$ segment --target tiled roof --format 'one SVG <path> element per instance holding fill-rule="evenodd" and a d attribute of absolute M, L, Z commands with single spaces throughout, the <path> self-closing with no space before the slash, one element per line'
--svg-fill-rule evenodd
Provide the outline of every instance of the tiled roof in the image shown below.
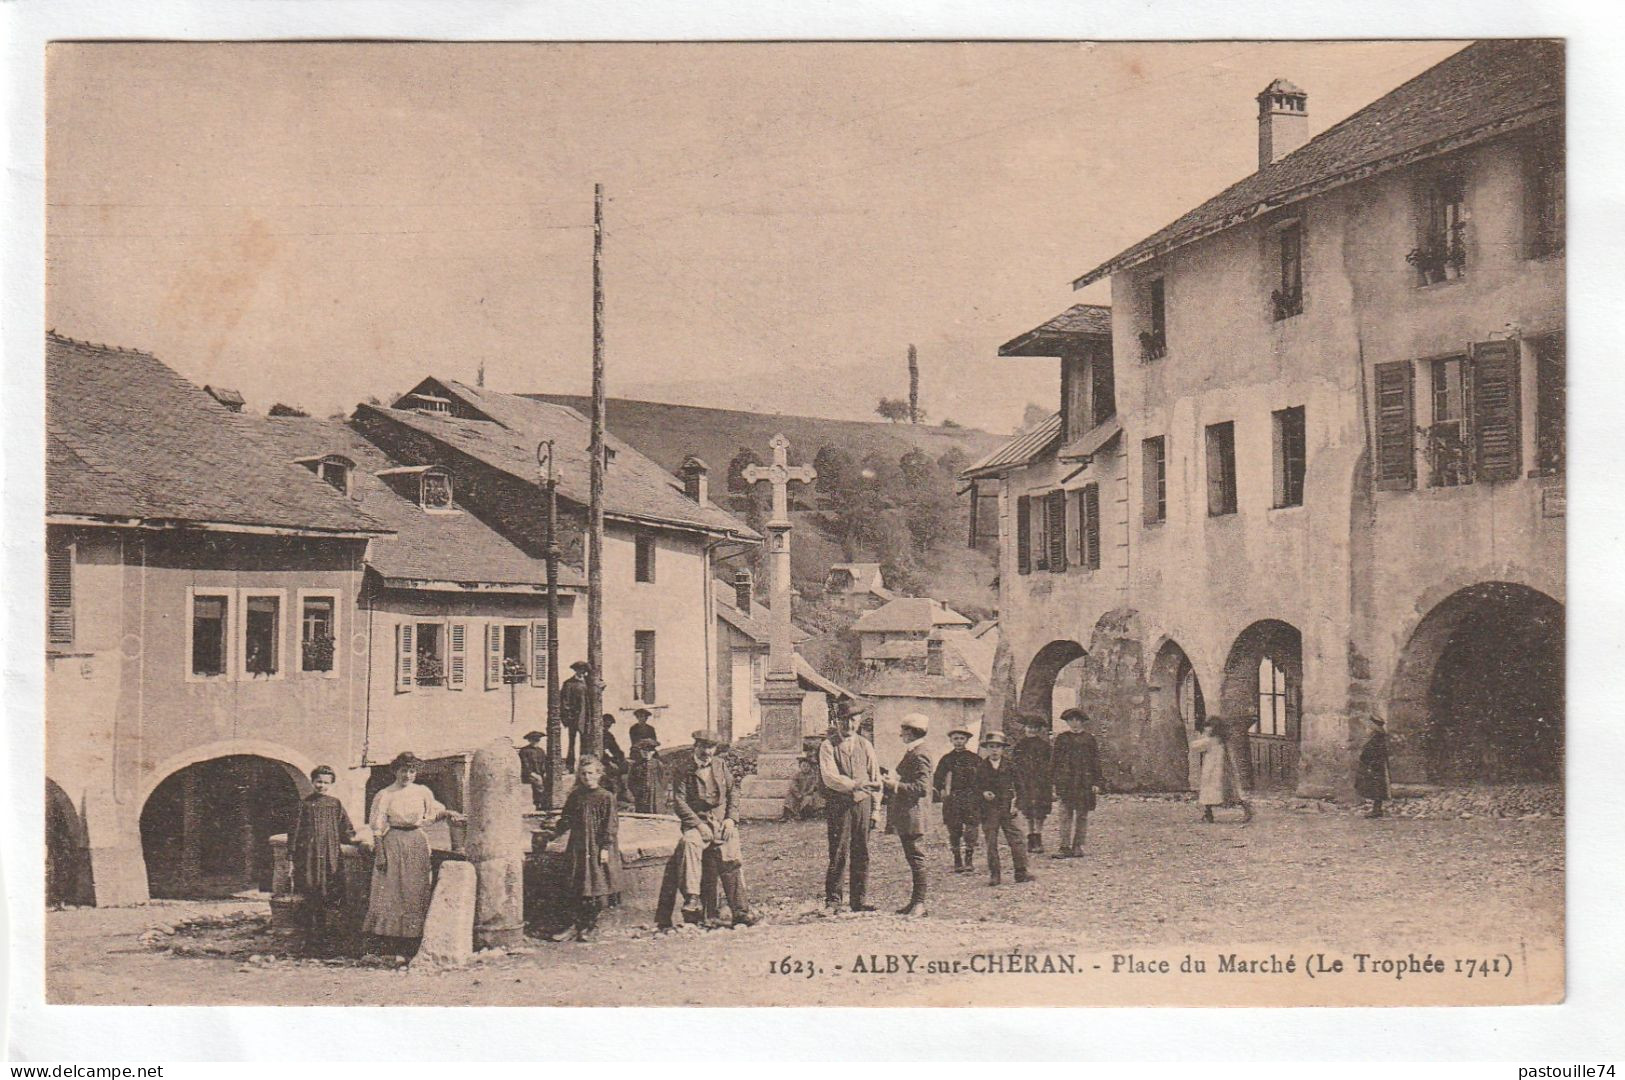
<path fill-rule="evenodd" d="M 548 402 L 437 379 L 424 381 L 416 390 L 437 389 L 490 420 L 472 419 L 410 409 L 358 406 L 358 413 L 381 416 L 430 436 L 459 451 L 526 482 L 537 481 L 537 443 L 545 439 L 554 440 L 561 498 L 586 506 L 589 498 L 591 422 L 573 409 Z M 614 459 L 605 472 L 605 512 L 610 515 L 728 534 L 745 539 L 761 539 L 749 526 L 713 504 L 700 505 L 686 496 L 678 479 L 621 440 L 605 434 Z"/>
<path fill-rule="evenodd" d="M 1496 40 L 1477 42 L 1432 67 L 1274 163 L 1250 175 L 1182 217 L 1075 280 L 1078 288 L 1248 219 L 1258 213 L 1478 139 L 1559 115 L 1564 98 L 1565 51 L 1562 42 L 1538 40 Z"/>
<path fill-rule="evenodd" d="M 380 449 L 344 423 L 308 417 L 255 417 L 239 418 L 285 460 L 338 455 L 355 462 L 350 479 L 350 496 L 371 516 L 394 530 L 394 535 L 371 543 L 367 563 L 387 580 L 395 582 L 448 582 L 494 586 L 519 586 L 529 592 L 546 586 L 545 561 L 528 555 L 470 512 L 428 512 L 378 476 L 397 465 Z M 579 589 L 585 584 L 579 569 L 560 563 L 560 586 Z M 456 478 L 453 474 L 453 500 L 456 504 Z"/>
<path fill-rule="evenodd" d="M 832 575 L 838 571 L 845 571 L 853 578 L 852 592 L 879 591 L 884 589 L 882 565 L 877 562 L 832 563 L 828 573 Z"/>
<path fill-rule="evenodd" d="M 1071 306 L 1063 313 L 1007 342 L 999 348 L 999 356 L 1029 356 L 1052 357 L 1061 355 L 1081 341 L 1096 340 L 1109 342 L 1111 335 L 1111 312 L 1109 306 L 1082 303 Z"/>
<path fill-rule="evenodd" d="M 1054 449 L 1061 439 L 1061 418 L 1059 413 L 1055 413 L 1037 425 L 1017 435 L 985 458 L 964 470 L 960 475 L 966 479 L 991 478 L 1031 463 Z"/>
<path fill-rule="evenodd" d="M 734 589 L 723 581 L 713 580 L 713 591 L 718 616 L 757 643 L 767 645 L 770 639 L 770 629 L 771 609 L 752 598 L 750 614 L 742 613 L 736 605 L 736 594 Z M 807 639 L 809 635 L 792 621 L 792 643 L 798 643 Z"/>
<path fill-rule="evenodd" d="M 861 692 L 864 696 L 887 697 L 914 697 L 931 699 L 982 700 L 987 696 L 986 684 L 971 675 L 930 675 L 922 672 L 883 670 L 864 681 Z"/>
<path fill-rule="evenodd" d="M 388 530 L 306 470 L 262 449 L 242 431 L 243 419 L 147 353 L 84 343 L 49 333 L 46 340 L 47 511 L 51 514 L 144 519 L 165 524 L 184 523 L 354 534 L 380 533 Z"/>
<path fill-rule="evenodd" d="M 926 634 L 935 627 L 972 626 L 971 620 L 929 597 L 901 597 L 864 613 L 852 626 L 858 633 L 918 631 Z"/>

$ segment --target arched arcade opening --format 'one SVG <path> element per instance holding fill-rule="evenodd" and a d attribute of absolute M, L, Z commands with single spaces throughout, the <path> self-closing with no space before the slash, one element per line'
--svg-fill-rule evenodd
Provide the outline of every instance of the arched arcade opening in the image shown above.
<path fill-rule="evenodd" d="M 95 903 L 88 835 L 83 818 L 66 792 L 55 782 L 47 778 L 45 791 L 46 901 L 48 905 L 90 905 Z"/>
<path fill-rule="evenodd" d="M 1297 785 L 1303 684 L 1302 640 L 1300 630 L 1285 621 L 1269 619 L 1253 623 L 1238 635 L 1227 660 L 1221 692 L 1221 714 L 1227 719 L 1247 723 L 1247 754 L 1237 755 L 1242 768 L 1250 774 L 1243 779 L 1247 786 L 1263 790 L 1290 790 Z"/>
<path fill-rule="evenodd" d="M 310 790 L 308 778 L 289 763 L 255 755 L 235 754 L 189 764 L 164 779 L 149 795 L 141 811 L 140 829 L 151 894 L 154 898 L 199 898 L 222 897 L 246 890 L 269 890 L 272 885 L 271 836 L 289 831 L 297 819 L 299 799 Z"/>
<path fill-rule="evenodd" d="M 1401 653 L 1390 693 L 1387 719 L 1393 743 L 1395 780 L 1441 784 L 1550 782 L 1562 779 L 1565 706 L 1565 634 L 1563 605 L 1544 593 L 1519 583 L 1487 582 L 1461 589 L 1440 602 L 1421 620 Z"/>
<path fill-rule="evenodd" d="M 1019 698 L 1020 711 L 1048 717 L 1054 725 L 1061 711 L 1078 705 L 1083 684 L 1086 650 L 1081 644 L 1070 640 L 1056 640 L 1046 645 L 1034 655 L 1023 680 Z"/>
<path fill-rule="evenodd" d="M 1160 648 L 1153 662 L 1150 677 L 1149 726 L 1169 747 L 1169 753 L 1183 759 L 1186 763 L 1187 783 L 1192 788 L 1198 786 L 1198 777 L 1189 755 L 1189 743 L 1196 721 L 1206 717 L 1206 705 L 1199 679 L 1187 654 L 1174 640 L 1168 640 Z"/>

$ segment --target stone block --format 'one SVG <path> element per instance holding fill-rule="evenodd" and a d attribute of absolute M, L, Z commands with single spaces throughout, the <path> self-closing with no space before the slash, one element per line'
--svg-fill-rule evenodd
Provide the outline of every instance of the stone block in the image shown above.
<path fill-rule="evenodd" d="M 446 861 L 440 867 L 418 952 L 412 963 L 413 969 L 453 967 L 464 965 L 472 958 L 476 887 L 475 867 L 466 861 Z"/>
<path fill-rule="evenodd" d="M 755 798 L 747 796 L 741 799 L 740 810 L 741 816 L 747 821 L 776 821 L 783 819 L 785 806 L 783 797 L 775 798 Z"/>
<path fill-rule="evenodd" d="M 763 754 L 758 757 L 755 776 L 767 778 L 792 778 L 800 772 L 800 762 L 799 755 L 787 754 Z"/>
<path fill-rule="evenodd" d="M 741 788 L 741 797 L 746 798 L 775 798 L 782 799 L 788 795 L 793 785 L 791 778 L 779 777 L 765 777 L 759 776 L 747 777 Z"/>

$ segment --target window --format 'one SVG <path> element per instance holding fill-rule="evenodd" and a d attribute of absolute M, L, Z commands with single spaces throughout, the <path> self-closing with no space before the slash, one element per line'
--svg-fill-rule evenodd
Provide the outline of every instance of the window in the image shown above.
<path fill-rule="evenodd" d="M 1452 172 L 1433 176 L 1423 189 L 1423 206 L 1420 242 L 1407 256 L 1407 261 L 1417 269 L 1419 285 L 1428 285 L 1460 277 L 1466 267 L 1464 182 L 1461 174 Z"/>
<path fill-rule="evenodd" d="M 420 481 L 420 503 L 425 510 L 452 510 L 452 488 L 449 474 L 439 471 L 431 471 L 423 474 Z"/>
<path fill-rule="evenodd" d="M 1279 261 L 1279 273 L 1278 284 L 1272 295 L 1275 321 L 1279 321 L 1301 314 L 1303 302 L 1302 273 L 1302 230 L 1299 224 L 1293 223 L 1280 228 L 1276 233 Z"/>
<path fill-rule="evenodd" d="M 649 704 L 656 703 L 655 660 L 655 632 L 650 630 L 635 631 L 634 640 L 632 673 L 634 701 Z"/>
<path fill-rule="evenodd" d="M 1143 360 L 1149 361 L 1161 358 L 1166 352 L 1166 325 L 1165 286 L 1164 277 L 1153 278 L 1147 285 L 1145 292 L 1145 303 L 1147 328 L 1139 334 Z"/>
<path fill-rule="evenodd" d="M 1142 502 L 1143 520 L 1147 525 L 1166 521 L 1167 508 L 1166 493 L 1166 460 L 1165 437 L 1159 436 L 1142 440 Z"/>
<path fill-rule="evenodd" d="M 1298 506 L 1303 503 L 1306 462 L 1306 428 L 1305 407 L 1299 406 L 1274 412 L 1275 503 L 1276 508 Z"/>
<path fill-rule="evenodd" d="M 1097 350 L 1092 357 L 1089 367 L 1091 387 L 1090 391 L 1093 425 L 1097 426 L 1105 422 L 1115 415 L 1115 379 L 1110 350 Z"/>
<path fill-rule="evenodd" d="M 318 477 L 341 493 L 348 495 L 351 463 L 344 459 L 337 456 L 325 458 L 318 464 Z"/>
<path fill-rule="evenodd" d="M 1044 504 L 1045 508 L 1048 570 L 1055 573 L 1065 572 L 1067 565 L 1067 532 L 1066 527 L 1067 507 L 1067 496 L 1065 491 L 1058 489 L 1046 494 Z"/>
<path fill-rule="evenodd" d="M 416 628 L 415 683 L 420 686 L 439 686 L 445 682 L 445 661 L 443 628 L 440 623 L 419 623 Z"/>
<path fill-rule="evenodd" d="M 1379 489 L 1405 489 L 1415 485 L 1415 470 L 1414 369 L 1408 360 L 1377 364 L 1374 372 L 1375 430 L 1376 458 L 1375 480 Z"/>
<path fill-rule="evenodd" d="M 221 677 L 227 674 L 228 622 L 229 600 L 227 595 L 195 593 L 192 597 L 192 610 L 190 632 L 191 674 L 196 677 L 205 678 Z"/>
<path fill-rule="evenodd" d="M 1566 446 L 1565 412 L 1566 404 L 1566 367 L 1564 338 L 1562 334 L 1552 334 L 1535 341 L 1536 375 L 1536 470 L 1543 475 L 1561 474 L 1564 470 Z"/>
<path fill-rule="evenodd" d="M 1525 180 L 1527 253 L 1531 259 L 1561 253 L 1565 246 L 1565 187 L 1566 175 L 1564 151 L 1560 138 L 1532 146 L 1528 151 Z"/>
<path fill-rule="evenodd" d="M 1258 701 L 1259 733 L 1268 736 L 1285 736 L 1289 735 L 1288 712 L 1289 694 L 1286 673 L 1267 656 L 1260 660 Z"/>
<path fill-rule="evenodd" d="M 301 612 L 300 635 L 301 647 L 301 670 L 307 672 L 332 673 L 335 666 L 336 612 L 336 597 L 325 596 L 300 596 Z"/>
<path fill-rule="evenodd" d="M 1100 530 L 1098 484 L 1092 483 L 1068 493 L 1072 505 L 1069 521 L 1070 534 L 1068 547 L 1076 564 L 1087 570 L 1098 569 L 1100 564 Z"/>
<path fill-rule="evenodd" d="M 1472 473 L 1468 441 L 1466 394 L 1466 356 L 1456 356 L 1433 360 L 1429 365 L 1430 424 L 1425 431 L 1425 454 L 1429 471 L 1429 487 L 1447 487 L 1472 483 Z"/>
<path fill-rule="evenodd" d="M 501 628 L 502 667 L 504 683 L 519 683 L 528 680 L 530 668 L 527 641 L 527 627 L 523 625 L 506 625 Z"/>
<path fill-rule="evenodd" d="M 1208 512 L 1210 516 L 1220 516 L 1235 513 L 1237 508 L 1237 494 L 1233 422 L 1224 422 L 1206 427 L 1207 472 L 1208 480 Z"/>
<path fill-rule="evenodd" d="M 653 583 L 655 579 L 655 566 L 656 548 L 654 536 L 640 533 L 635 538 L 635 580 L 640 583 Z"/>
<path fill-rule="evenodd" d="M 1049 520 L 1048 506 L 1043 496 L 1027 496 L 1028 516 L 1030 520 L 1030 533 L 1031 537 L 1030 560 L 1032 568 L 1036 570 L 1048 570 L 1049 534 L 1048 526 Z"/>
<path fill-rule="evenodd" d="M 1064 359 L 1062 368 L 1065 439 L 1071 441 L 1110 419 L 1115 413 L 1115 385 L 1109 350 L 1097 350 L 1091 355 L 1083 357 L 1071 356 Z"/>
<path fill-rule="evenodd" d="M 52 538 L 47 551 L 48 624 L 49 644 L 72 646 L 75 636 L 73 593 L 73 575 L 74 545 L 58 538 Z"/>
<path fill-rule="evenodd" d="M 281 596 L 266 594 L 248 594 L 244 602 L 244 669 L 247 675 L 271 677 L 280 673 L 280 632 Z"/>

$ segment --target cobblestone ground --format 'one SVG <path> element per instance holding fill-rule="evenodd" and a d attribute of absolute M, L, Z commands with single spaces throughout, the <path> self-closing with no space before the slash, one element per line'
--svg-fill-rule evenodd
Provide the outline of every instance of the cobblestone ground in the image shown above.
<path fill-rule="evenodd" d="M 931 836 L 933 891 L 930 919 L 909 921 L 888 913 L 907 898 L 907 877 L 896 838 L 875 834 L 871 898 L 882 914 L 828 918 L 820 910 L 825 841 L 822 821 L 751 826 L 745 831 L 748 883 L 765 920 L 752 929 L 655 935 L 642 914 L 590 944 L 533 944 L 509 954 L 486 956 L 468 970 L 434 974 L 279 958 L 262 925 L 263 903 L 176 903 L 112 910 L 78 909 L 49 913 L 48 996 L 61 1003 L 264 1004 L 991 1004 L 1061 1000 L 1024 985 L 961 978 L 917 979 L 880 988 L 852 976 L 855 957 L 901 953 L 947 960 L 988 953 L 1069 951 L 1099 957 L 1120 951 L 1207 950 L 1218 946 L 1384 952 L 1440 950 L 1444 943 L 1475 943 L 1488 954 L 1561 948 L 1563 912 L 1563 838 L 1561 818 L 1402 817 L 1371 821 L 1346 812 L 1324 812 L 1288 801 L 1264 804 L 1255 823 L 1198 824 L 1190 802 L 1108 796 L 1091 819 L 1087 858 L 1068 861 L 1037 857 L 1038 882 L 1022 885 L 987 886 L 982 852 L 975 875 L 954 875 L 942 833 Z M 144 933 L 156 924 L 242 911 L 237 928 L 173 935 Z M 770 965 L 787 957 L 812 964 L 812 978 L 770 974 Z M 176 955 L 201 943 L 226 955 Z M 1098 999 L 1067 991 L 1069 1002 Z"/>

